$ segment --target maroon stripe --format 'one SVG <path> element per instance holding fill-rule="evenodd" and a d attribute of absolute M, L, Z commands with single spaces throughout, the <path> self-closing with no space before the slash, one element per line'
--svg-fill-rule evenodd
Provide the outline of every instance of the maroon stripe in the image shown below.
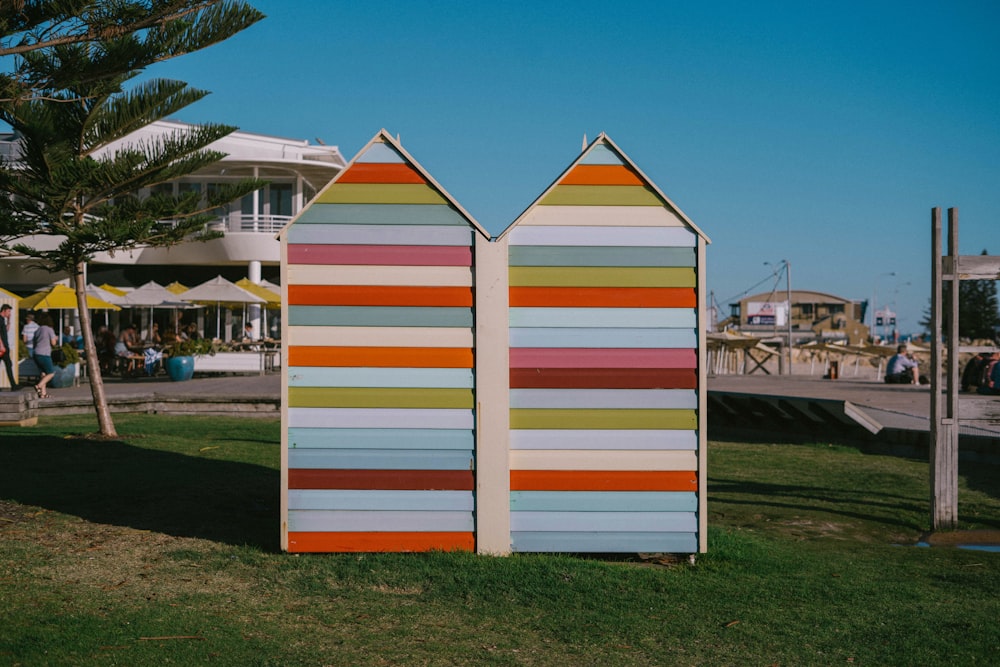
<path fill-rule="evenodd" d="M 510 388 L 538 388 L 635 389 L 697 389 L 697 372 L 693 369 L 630 368 L 620 369 L 596 368 L 512 368 L 510 372 Z"/>
<path fill-rule="evenodd" d="M 471 471 L 461 470 L 454 471 L 422 470 L 376 470 L 354 469 L 288 469 L 288 483 L 290 489 L 347 489 L 380 490 L 473 490 L 473 475 Z"/>

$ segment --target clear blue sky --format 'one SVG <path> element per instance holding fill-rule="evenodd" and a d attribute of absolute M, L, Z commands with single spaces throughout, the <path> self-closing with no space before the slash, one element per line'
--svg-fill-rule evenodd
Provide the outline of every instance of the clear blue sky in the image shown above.
<path fill-rule="evenodd" d="M 223 45 L 152 68 L 151 74 L 182 79 L 214 93 L 179 116 L 187 122 L 229 122 L 246 131 L 335 143 L 349 160 L 381 127 L 401 136 L 403 145 L 475 217 L 494 234 L 506 227 L 579 153 L 583 136 L 606 132 L 713 241 L 708 250 L 708 285 L 727 313 L 729 301 L 764 280 L 755 292 L 773 287 L 767 262 L 791 261 L 793 286 L 865 300 L 877 289 L 879 305 L 896 300 L 901 332 L 915 331 L 930 296 L 930 208 L 959 207 L 962 254 L 1000 253 L 1000 4 L 994 0 L 945 2 L 552 2 L 329 2 L 325 0 L 250 0 L 269 17 Z"/>

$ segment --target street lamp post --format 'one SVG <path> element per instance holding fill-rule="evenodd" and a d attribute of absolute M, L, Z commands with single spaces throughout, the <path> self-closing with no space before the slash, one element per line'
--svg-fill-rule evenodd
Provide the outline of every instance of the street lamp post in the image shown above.
<path fill-rule="evenodd" d="M 787 356 L 788 368 L 787 372 L 789 375 L 793 373 L 792 368 L 792 313 L 792 308 L 790 278 L 790 262 L 785 259 L 781 259 L 778 267 L 784 268 L 786 280 L 786 305 L 787 309 L 786 316 L 787 340 Z M 773 266 L 771 262 L 764 262 L 764 265 Z M 778 275 L 777 269 L 774 275 Z"/>
<path fill-rule="evenodd" d="M 875 342 L 876 336 L 876 323 L 877 301 L 877 287 L 879 278 L 885 276 L 895 276 L 896 272 L 888 272 L 877 275 L 873 284 L 873 295 L 871 313 L 871 327 L 870 331 L 873 343 Z"/>

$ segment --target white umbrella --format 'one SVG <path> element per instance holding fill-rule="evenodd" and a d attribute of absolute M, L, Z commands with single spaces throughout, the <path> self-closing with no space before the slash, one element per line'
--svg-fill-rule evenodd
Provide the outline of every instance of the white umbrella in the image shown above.
<path fill-rule="evenodd" d="M 198 307 L 180 299 L 177 295 L 154 281 L 150 281 L 120 298 L 117 302 L 121 306 L 149 308 L 149 327 L 152 327 L 153 313 L 154 308 L 168 308 L 177 309 Z"/>
<path fill-rule="evenodd" d="M 266 300 L 253 294 L 218 275 L 216 278 L 196 286 L 181 294 L 174 297 L 183 301 L 205 305 L 216 305 L 217 325 L 216 332 L 221 334 L 221 321 L 220 310 L 223 305 L 242 305 L 250 303 L 263 304 Z"/>

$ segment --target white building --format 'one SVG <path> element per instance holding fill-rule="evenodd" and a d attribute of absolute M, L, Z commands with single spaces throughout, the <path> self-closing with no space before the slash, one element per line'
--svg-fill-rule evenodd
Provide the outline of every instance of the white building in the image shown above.
<path fill-rule="evenodd" d="M 88 267 L 89 283 L 139 286 L 152 279 L 164 285 L 175 280 L 190 286 L 221 274 L 231 280 L 248 277 L 255 282 L 262 278 L 277 282 L 281 247 L 275 236 L 304 206 L 309 200 L 347 165 L 337 146 L 311 145 L 308 141 L 282 138 L 237 131 L 210 145 L 211 149 L 226 153 L 227 157 L 195 174 L 166 185 L 176 193 L 190 191 L 207 192 L 220 183 L 254 177 L 269 181 L 269 185 L 229 205 L 210 226 L 224 232 L 224 237 L 207 242 L 186 243 L 170 248 L 146 248 L 114 255 L 100 254 Z M 29 269 L 23 257 L 0 258 L 0 286 L 23 295 L 67 276 Z M 123 139 L 120 143 L 130 143 L 189 128 L 189 124 L 176 121 L 158 121 Z M 0 134 L 0 155 L 17 156 L 16 136 Z M 56 246 L 59 237 L 34 237 L 29 242 L 36 247 Z M 115 143 L 105 150 L 114 151 Z"/>

